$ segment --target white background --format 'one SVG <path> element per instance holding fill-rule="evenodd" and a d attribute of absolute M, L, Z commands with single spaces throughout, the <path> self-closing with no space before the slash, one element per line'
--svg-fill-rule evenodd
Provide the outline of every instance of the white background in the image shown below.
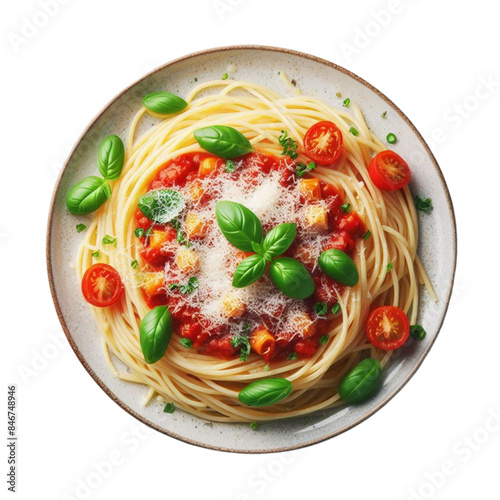
<path fill-rule="evenodd" d="M 274 499 L 331 498 L 418 499 L 499 498 L 500 428 L 498 286 L 498 217 L 500 81 L 498 12 L 493 1 L 370 0 L 343 1 L 197 0 L 189 1 L 47 0 L 53 6 L 50 19 L 41 14 L 43 0 L 3 1 L 0 14 L 2 71 L 1 88 L 0 272 L 2 339 L 2 402 L 6 401 L 7 383 L 18 384 L 19 465 L 18 494 L 19 499 L 132 498 Z M 289 454 L 244 456 L 199 449 L 147 429 L 111 401 L 84 370 L 62 336 L 48 288 L 45 260 L 45 232 L 49 202 L 58 173 L 71 147 L 89 121 L 119 91 L 155 67 L 190 52 L 216 46 L 253 43 L 298 49 L 329 59 L 357 73 L 394 100 L 429 141 L 445 175 L 454 201 L 459 233 L 459 261 L 453 298 L 442 332 L 423 366 L 399 395 L 367 422 L 325 443 Z M 5 475 L 7 450 L 2 444 L 2 490 L 6 491 Z M 31 21 L 46 25 L 29 30 L 25 24 Z M 112 469 L 101 464 L 114 459 Z"/>

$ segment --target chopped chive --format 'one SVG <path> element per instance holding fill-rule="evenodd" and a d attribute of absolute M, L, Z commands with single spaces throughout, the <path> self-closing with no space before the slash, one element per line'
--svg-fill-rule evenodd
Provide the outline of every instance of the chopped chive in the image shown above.
<path fill-rule="evenodd" d="M 133 260 L 131 263 L 131 267 L 134 269 L 137 269 L 138 265 L 138 261 L 137 260 Z"/>
<path fill-rule="evenodd" d="M 345 107 L 349 107 L 350 103 L 350 99 L 348 98 L 346 98 L 343 102 L 343 106 Z"/>
<path fill-rule="evenodd" d="M 391 144 L 395 144 L 397 142 L 397 138 L 395 134 L 391 133 L 389 133 L 386 138 L 388 143 Z"/>
<path fill-rule="evenodd" d="M 349 213 L 350 211 L 350 207 L 351 209 L 350 203 L 346 203 L 341 205 L 341 208 L 344 213 Z"/>
<path fill-rule="evenodd" d="M 362 236 L 364 240 L 368 240 L 366 239 L 370 238 L 371 234 L 372 234 L 370 230 L 366 230 L 368 231 Z"/>
<path fill-rule="evenodd" d="M 229 76 L 228 73 L 224 73 L 222 76 L 222 80 L 226 80 L 228 77 Z"/>
<path fill-rule="evenodd" d="M 319 338 L 319 341 L 321 345 L 325 345 L 327 342 L 328 344 L 329 336 L 326 334 Z"/>
<path fill-rule="evenodd" d="M 385 119 L 387 118 L 387 111 L 384 111 L 381 116 L 384 120 Z"/>
<path fill-rule="evenodd" d="M 314 309 L 315 313 L 319 315 L 319 316 L 323 316 L 327 314 L 328 310 L 328 306 L 326 302 L 319 302 L 314 305 Z"/>
<path fill-rule="evenodd" d="M 118 238 L 107 235 L 106 234 L 102 241 L 103 244 L 106 245 L 114 245 L 116 248 L 117 244 L 117 239 Z"/>
<path fill-rule="evenodd" d="M 424 328 L 420 325 L 412 325 L 410 328 L 410 332 L 411 336 L 417 340 L 421 340 L 426 336 L 426 332 Z"/>
<path fill-rule="evenodd" d="M 287 358 L 287 360 L 297 360 L 298 358 L 298 356 L 296 352 L 292 352 Z"/>
<path fill-rule="evenodd" d="M 88 227 L 84 224 L 80 223 L 81 224 L 77 224 L 76 227 L 77 232 L 80 233 L 84 231 Z"/>
<path fill-rule="evenodd" d="M 389 271 L 393 269 L 393 265 L 392 263 L 388 263 L 387 266 L 387 271 Z"/>
<path fill-rule="evenodd" d="M 193 346 L 193 341 L 187 338 L 183 338 L 180 340 L 180 344 L 185 347 L 188 348 L 192 348 Z"/>
<path fill-rule="evenodd" d="M 175 403 L 166 403 L 163 411 L 166 413 L 170 413 L 170 414 L 174 413 L 174 412 L 176 408 L 174 404 Z"/>
<path fill-rule="evenodd" d="M 349 131 L 355 136 L 359 136 L 359 131 L 354 127 L 350 127 Z"/>
<path fill-rule="evenodd" d="M 298 153 L 296 151 L 298 147 L 297 143 L 290 137 L 288 137 L 288 133 L 286 130 L 282 130 L 281 135 L 278 140 L 279 144 L 283 147 L 282 156 L 288 155 L 291 159 L 295 159 L 298 157 Z"/>
<path fill-rule="evenodd" d="M 229 173 L 233 173 L 237 168 L 236 164 L 235 162 L 231 160 L 227 160 L 225 166 L 225 172 Z"/>
<path fill-rule="evenodd" d="M 333 305 L 331 311 L 333 315 L 337 315 L 341 310 L 341 307 L 339 303 L 337 303 Z"/>
<path fill-rule="evenodd" d="M 258 422 L 253 422 L 250 424 L 250 428 L 254 431 L 257 431 L 258 429 Z"/>
<path fill-rule="evenodd" d="M 92 257 L 96 258 L 96 259 L 100 258 L 100 250 L 98 250 L 93 252 L 92 253 Z"/>
<path fill-rule="evenodd" d="M 424 212 L 425 213 L 429 213 L 432 211 L 433 207 L 432 200 L 429 198 L 422 198 L 418 195 L 415 199 L 416 208 L 420 211 Z"/>

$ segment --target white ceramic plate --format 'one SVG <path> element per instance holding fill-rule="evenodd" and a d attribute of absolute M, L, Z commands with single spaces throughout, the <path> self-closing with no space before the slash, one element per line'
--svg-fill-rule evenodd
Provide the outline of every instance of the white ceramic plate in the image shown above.
<path fill-rule="evenodd" d="M 91 376 L 110 397 L 133 416 L 159 431 L 192 444 L 219 450 L 245 452 L 266 452 L 290 450 L 322 441 L 353 427 L 377 411 L 399 391 L 417 370 L 435 340 L 444 318 L 452 289 L 456 259 L 456 232 L 452 203 L 443 175 L 424 140 L 405 115 L 386 97 L 357 76 L 331 63 L 303 53 L 269 47 L 237 46 L 214 49 L 190 55 L 169 63 L 146 76 L 126 89 L 103 109 L 79 139 L 65 166 L 56 186 L 49 218 L 47 241 L 47 258 L 49 277 L 55 306 L 63 328 L 74 351 Z M 80 285 L 71 266 L 81 239 L 75 229 L 75 219 L 65 210 L 65 197 L 70 187 L 84 176 L 95 174 L 99 143 L 110 133 L 125 137 L 132 118 L 141 105 L 142 96 L 150 92 L 167 89 L 184 96 L 199 82 L 220 78 L 232 62 L 238 66 L 235 78 L 269 86 L 282 94 L 288 90 L 277 74 L 280 69 L 296 81 L 303 93 L 313 95 L 335 106 L 341 106 L 336 91 L 360 105 L 372 130 L 381 138 L 393 131 L 399 139 L 394 149 L 407 160 L 412 169 L 411 191 L 433 198 L 434 209 L 431 214 L 420 217 L 421 229 L 419 253 L 439 298 L 439 303 L 431 302 L 423 292 L 419 321 L 426 326 L 426 340 L 401 349 L 384 371 L 384 384 L 376 397 L 361 405 L 322 411 L 305 417 L 267 423 L 255 432 L 246 424 L 211 424 L 178 410 L 172 415 L 164 413 L 160 404 L 141 405 L 146 389 L 142 386 L 121 381 L 113 376 L 105 362 L 100 335 L 90 310 L 80 293 Z M 384 121 L 380 115 L 387 110 L 388 118 Z"/>

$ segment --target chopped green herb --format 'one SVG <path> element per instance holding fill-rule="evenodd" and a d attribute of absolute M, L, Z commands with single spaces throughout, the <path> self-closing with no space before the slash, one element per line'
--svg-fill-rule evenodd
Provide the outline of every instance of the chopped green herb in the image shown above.
<path fill-rule="evenodd" d="M 326 334 L 319 338 L 319 341 L 321 345 L 325 345 L 327 342 L 328 344 L 329 336 Z"/>
<path fill-rule="evenodd" d="M 131 267 L 134 269 L 137 269 L 138 267 L 138 262 L 137 260 L 133 260 L 131 263 Z"/>
<path fill-rule="evenodd" d="M 359 136 L 359 131 L 354 127 L 350 127 L 349 131 L 355 136 Z"/>
<path fill-rule="evenodd" d="M 418 195 L 415 199 L 416 208 L 420 211 L 424 212 L 425 213 L 429 213 L 432 211 L 433 207 L 432 200 L 429 198 L 422 198 Z"/>
<path fill-rule="evenodd" d="M 341 208 L 344 213 L 349 213 L 350 211 L 350 207 L 351 209 L 350 203 L 346 203 L 341 205 Z"/>
<path fill-rule="evenodd" d="M 170 414 L 174 413 L 174 412 L 176 408 L 174 404 L 175 403 L 166 403 L 163 411 Z"/>
<path fill-rule="evenodd" d="M 426 332 L 424 328 L 420 325 L 412 325 L 410 328 L 410 334 L 413 338 L 417 340 L 421 340 L 426 336 Z"/>
<path fill-rule="evenodd" d="M 228 73 L 224 73 L 222 76 L 222 80 L 226 80 L 228 77 L 229 76 Z"/>
<path fill-rule="evenodd" d="M 197 278 L 195 277 L 191 277 L 186 285 L 182 285 L 178 283 L 174 283 L 170 284 L 170 290 L 174 290 L 179 289 L 180 293 L 184 295 L 190 294 L 191 293 L 196 289 L 199 287 L 199 282 Z"/>
<path fill-rule="evenodd" d="M 333 305 L 331 311 L 333 315 L 337 315 L 341 310 L 341 307 L 339 303 L 337 303 Z"/>
<path fill-rule="evenodd" d="M 146 232 L 144 228 L 139 227 L 135 229 L 134 233 L 137 238 L 145 236 Z"/>
<path fill-rule="evenodd" d="M 287 360 L 297 360 L 298 358 L 298 356 L 296 352 L 292 352 L 287 358 Z"/>
<path fill-rule="evenodd" d="M 370 230 L 367 230 L 365 234 L 362 236 L 364 240 L 368 240 L 366 239 L 370 238 L 371 234 L 372 234 Z"/>
<path fill-rule="evenodd" d="M 301 177 L 306 173 L 311 171 L 315 169 L 317 166 L 315 162 L 311 162 L 307 165 L 303 163 L 299 162 L 295 170 L 295 174 L 299 177 Z"/>
<path fill-rule="evenodd" d="M 314 309 L 315 313 L 319 315 L 319 316 L 323 316 L 327 314 L 328 310 L 328 306 L 326 302 L 319 302 L 314 305 Z"/>
<path fill-rule="evenodd" d="M 296 151 L 298 146 L 296 142 L 290 137 L 288 137 L 288 133 L 285 129 L 281 131 L 282 135 L 278 138 L 279 144 L 283 147 L 282 156 L 288 155 L 290 158 L 295 159 L 298 157 L 298 153 Z"/>
<path fill-rule="evenodd" d="M 270 369 L 270 367 L 267 363 L 264 368 L 264 370 L 269 371 Z"/>
<path fill-rule="evenodd" d="M 392 263 L 388 263 L 387 266 L 387 271 L 389 271 L 393 269 L 393 265 Z"/>
<path fill-rule="evenodd" d="M 96 258 L 97 259 L 101 258 L 100 257 L 100 250 L 99 250 L 92 252 L 92 257 Z"/>
<path fill-rule="evenodd" d="M 236 348 L 240 347 L 240 358 L 242 361 L 246 361 L 251 351 L 251 348 L 248 336 L 239 335 L 235 335 L 235 337 L 230 341 L 232 346 Z"/>
<path fill-rule="evenodd" d="M 80 224 L 82 223 L 78 224 L 77 223 L 76 228 L 77 232 L 80 233 L 84 231 L 88 227 L 84 224 Z"/>
<path fill-rule="evenodd" d="M 384 111 L 381 116 L 384 120 L 385 119 L 387 118 L 387 111 Z"/>
<path fill-rule="evenodd" d="M 258 429 L 258 424 L 259 426 L 258 422 L 253 422 L 250 424 L 250 428 L 254 431 L 257 431 Z"/>
<path fill-rule="evenodd" d="M 174 218 L 169 222 L 172 227 L 176 230 L 178 231 L 181 227 L 181 223 L 178 219 Z"/>
<path fill-rule="evenodd" d="M 103 244 L 106 245 L 114 245 L 116 248 L 117 244 L 117 239 L 116 237 L 112 237 L 106 234 L 102 241 Z"/>
<path fill-rule="evenodd" d="M 225 172 L 229 173 L 233 173 L 237 168 L 237 166 L 235 162 L 231 160 L 226 160 L 225 168 Z"/>
<path fill-rule="evenodd" d="M 345 107 L 349 107 L 350 103 L 350 98 L 346 98 L 343 102 L 343 106 Z"/>
<path fill-rule="evenodd" d="M 388 143 L 391 144 L 395 144 L 397 142 L 397 138 L 395 134 L 391 133 L 389 133 L 386 138 Z"/>
<path fill-rule="evenodd" d="M 187 338 L 183 338 L 180 340 L 180 344 L 185 347 L 188 348 L 192 348 L 193 346 L 193 341 Z"/>

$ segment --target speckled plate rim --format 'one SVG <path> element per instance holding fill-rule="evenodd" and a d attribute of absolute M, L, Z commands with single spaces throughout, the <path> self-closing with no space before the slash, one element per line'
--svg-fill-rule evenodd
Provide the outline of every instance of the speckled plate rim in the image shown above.
<path fill-rule="evenodd" d="M 440 331 L 447 312 L 452 292 L 455 277 L 457 258 L 457 237 L 456 222 L 453 204 L 444 176 L 432 152 L 420 133 L 404 113 L 386 96 L 376 88 L 357 75 L 342 67 L 325 59 L 295 50 L 269 46 L 251 45 L 235 45 L 219 47 L 191 53 L 187 55 L 173 60 L 148 73 L 124 89 L 106 104 L 88 125 L 80 136 L 69 154 L 56 182 L 50 205 L 46 238 L 46 255 L 47 269 L 50 288 L 56 312 L 64 332 L 74 352 L 88 373 L 99 386 L 114 402 L 131 415 L 146 425 L 164 434 L 189 444 L 213 450 L 246 454 L 257 454 L 289 451 L 310 446 L 325 441 L 353 428 L 367 419 L 387 404 L 392 398 L 396 396 L 414 375 L 431 349 Z M 245 450 L 214 446 L 193 440 L 163 428 L 146 418 L 140 415 L 121 400 L 110 389 L 97 375 L 88 363 L 76 344 L 67 326 L 59 301 L 55 287 L 51 259 L 52 247 L 51 242 L 52 224 L 54 213 L 56 198 L 62 179 L 71 158 L 88 132 L 103 114 L 109 108 L 126 92 L 147 78 L 173 65 L 196 57 L 234 50 L 257 50 L 289 54 L 319 63 L 341 72 L 360 83 L 379 96 L 393 108 L 411 129 L 424 148 L 440 178 L 442 188 L 447 201 L 452 223 L 453 243 L 453 267 L 450 286 L 448 295 L 444 301 L 443 313 L 434 337 L 425 349 L 407 377 L 395 391 L 384 399 L 371 410 L 353 422 L 340 429 L 313 440 L 300 444 L 272 449 Z"/>

